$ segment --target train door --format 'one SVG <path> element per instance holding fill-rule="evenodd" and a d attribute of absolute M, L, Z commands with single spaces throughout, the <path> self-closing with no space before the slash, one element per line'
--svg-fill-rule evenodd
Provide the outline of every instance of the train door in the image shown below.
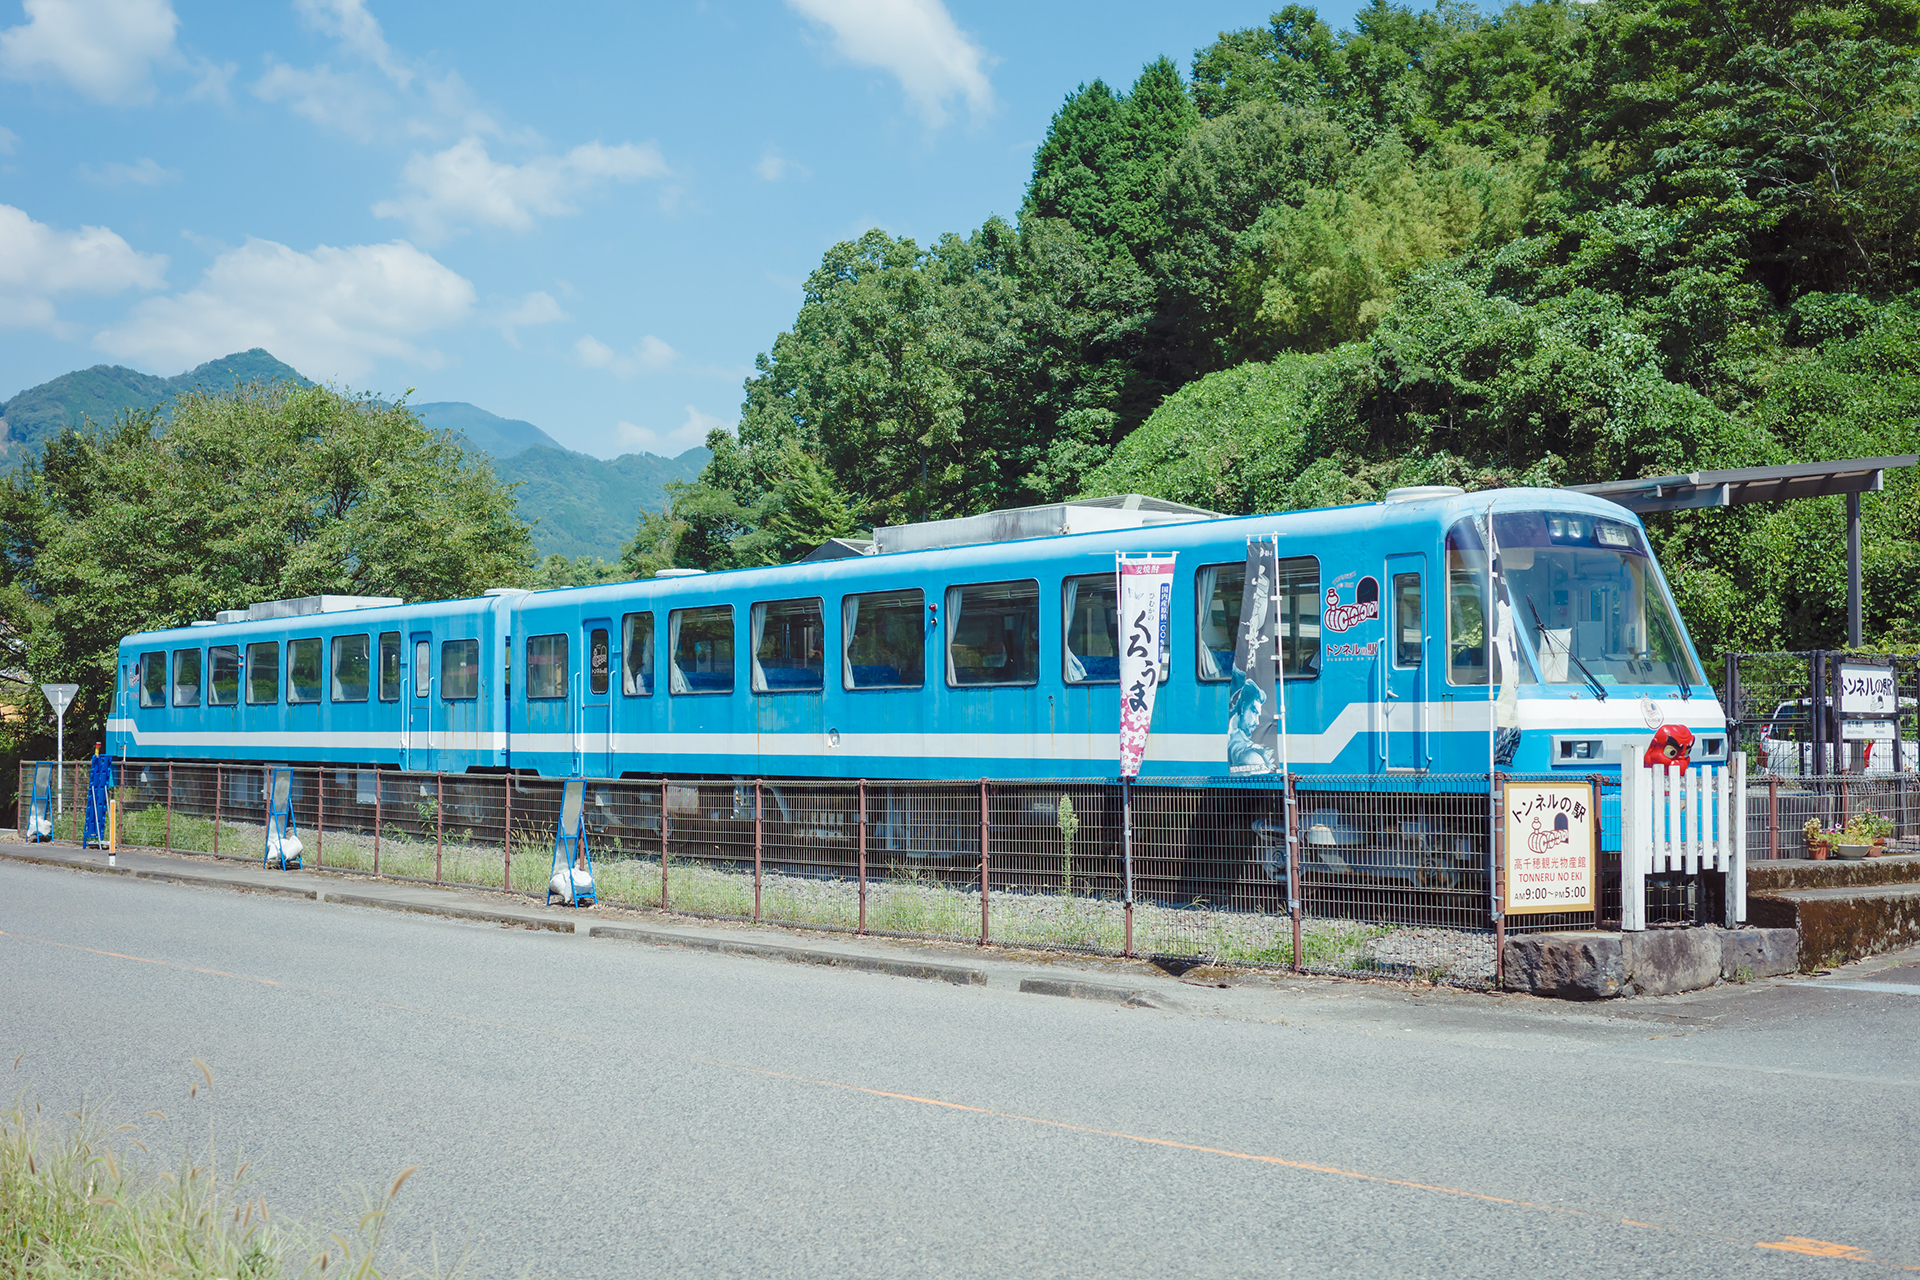
<path fill-rule="evenodd" d="M 609 619 L 595 619 L 582 623 L 583 643 L 586 659 L 576 741 L 576 770 L 584 776 L 603 777 L 612 776 L 612 735 L 610 683 L 612 656 L 610 641 L 611 623 Z"/>
<path fill-rule="evenodd" d="M 432 639 L 430 632 L 414 632 L 410 637 L 410 663 L 406 714 L 408 727 L 406 768 L 416 771 L 432 771 L 436 766 L 431 720 L 433 704 Z"/>
<path fill-rule="evenodd" d="M 1386 738 L 1385 760 L 1388 770 L 1417 771 L 1427 767 L 1427 708 L 1425 678 L 1429 660 L 1426 623 L 1424 555 L 1390 555 L 1386 561 L 1388 620 L 1382 664 Z"/>

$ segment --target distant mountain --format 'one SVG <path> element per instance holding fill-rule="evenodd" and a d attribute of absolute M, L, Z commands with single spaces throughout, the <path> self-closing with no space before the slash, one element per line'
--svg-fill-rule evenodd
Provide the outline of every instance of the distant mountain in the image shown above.
<path fill-rule="evenodd" d="M 417 417 L 431 429 L 453 431 L 463 435 L 472 446 L 497 460 L 512 456 L 535 446 L 564 452 L 564 447 L 546 433 L 529 422 L 503 418 L 465 402 L 435 402 L 409 406 Z"/>
<path fill-rule="evenodd" d="M 711 457 L 709 450 L 696 446 L 671 459 L 648 453 L 626 454 L 605 462 L 580 453 L 536 445 L 494 461 L 494 471 L 501 480 L 523 482 L 517 494 L 519 511 L 525 519 L 539 518 L 532 535 L 539 555 L 599 556 L 612 562 L 633 533 L 642 510 L 661 510 L 667 505 L 666 483 L 693 480 Z"/>
<path fill-rule="evenodd" d="M 517 512 L 532 524 L 538 554 L 593 555 L 612 561 L 632 535 L 641 510 L 665 508 L 667 482 L 692 480 L 709 460 L 710 452 L 699 446 L 671 459 L 648 453 L 626 454 L 607 462 L 568 450 L 531 422 L 503 418 L 465 402 L 436 402 L 409 406 L 428 428 L 459 433 L 475 451 L 488 455 L 500 480 L 524 482 L 517 494 Z M 216 359 L 170 379 L 103 364 L 62 376 L 23 391 L 0 406 L 0 471 L 12 469 L 67 427 L 87 419 L 105 424 L 123 409 L 162 407 L 184 391 L 228 389 L 238 383 L 287 379 L 308 386 L 311 381 L 261 348 Z"/>
<path fill-rule="evenodd" d="M 23 391 L 0 406 L 0 468 L 9 469 L 69 426 L 77 426 L 86 419 L 105 424 L 123 409 L 159 407 L 185 391 L 222 390 L 239 383 L 289 379 L 305 385 L 308 379 L 264 350 L 257 348 L 208 362 L 174 378 L 160 378 L 120 366 L 99 365 L 58 377 Z"/>

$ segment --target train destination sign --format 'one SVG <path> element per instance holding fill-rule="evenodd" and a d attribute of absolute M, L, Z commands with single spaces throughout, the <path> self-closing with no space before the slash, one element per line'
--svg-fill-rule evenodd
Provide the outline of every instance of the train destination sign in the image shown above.
<path fill-rule="evenodd" d="M 1594 910 L 1598 827 L 1593 810 L 1593 787 L 1584 782 L 1508 783 L 1505 792 L 1505 865 L 1504 908 L 1509 915 Z"/>

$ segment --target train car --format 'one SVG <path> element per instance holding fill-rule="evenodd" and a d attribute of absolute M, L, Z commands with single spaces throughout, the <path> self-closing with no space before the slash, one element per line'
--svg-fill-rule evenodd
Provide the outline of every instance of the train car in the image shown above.
<path fill-rule="evenodd" d="M 1169 667 L 1159 692 L 1142 778 L 1225 776 L 1234 642 L 1250 541 L 1277 542 L 1287 767 L 1298 774 L 1383 779 L 1514 772 L 1617 771 L 1620 748 L 1670 724 L 1692 730 L 1695 761 L 1725 760 L 1726 726 L 1638 518 L 1615 504 L 1564 490 L 1398 490 L 1376 503 L 1232 519 L 1135 496 L 884 530 L 880 544 L 920 548 L 727 572 L 680 571 L 639 582 L 421 604 L 327 598 L 255 606 L 245 618 L 127 636 L 119 645 L 120 702 L 109 724 L 110 750 L 131 760 L 271 762 L 544 776 L 936 779 L 1113 777 L 1117 768 L 1118 640 L 1115 553 L 1175 555 Z M 1504 616 L 1514 641 L 1508 670 L 1491 640 Z M 1507 729 L 1494 732 L 1496 694 L 1508 702 Z"/>

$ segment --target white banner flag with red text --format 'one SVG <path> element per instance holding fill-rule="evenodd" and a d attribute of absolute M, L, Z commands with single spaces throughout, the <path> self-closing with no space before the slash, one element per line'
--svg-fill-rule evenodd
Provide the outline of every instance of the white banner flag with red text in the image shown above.
<path fill-rule="evenodd" d="M 1137 777 L 1150 731 L 1155 694 L 1167 668 L 1174 559 L 1172 555 L 1130 557 L 1123 554 L 1118 557 L 1120 709 L 1119 753 L 1121 777 Z"/>

